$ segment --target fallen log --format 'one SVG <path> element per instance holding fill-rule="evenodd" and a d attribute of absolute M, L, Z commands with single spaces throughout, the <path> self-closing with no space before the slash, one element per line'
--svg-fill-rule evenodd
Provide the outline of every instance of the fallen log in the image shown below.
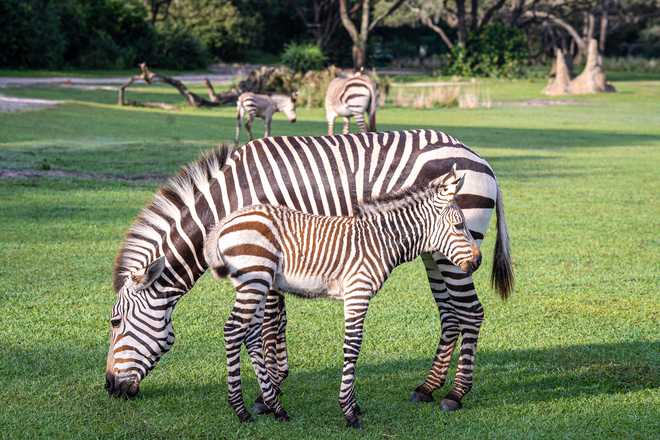
<path fill-rule="evenodd" d="M 163 103 L 146 103 L 140 104 L 133 101 L 127 102 L 125 98 L 125 90 L 135 82 L 141 80 L 148 84 L 160 82 L 170 85 L 176 89 L 185 99 L 189 105 L 196 108 L 205 107 L 215 107 L 236 102 L 239 93 L 233 90 L 217 94 L 209 80 L 205 78 L 205 82 L 209 95 L 209 99 L 204 98 L 188 89 L 183 83 L 175 78 L 153 72 L 148 67 L 146 63 L 139 64 L 141 74 L 132 77 L 125 83 L 120 86 L 118 90 L 118 105 L 122 106 L 129 105 L 138 105 L 152 107 L 163 108 L 174 107 L 169 104 Z"/>

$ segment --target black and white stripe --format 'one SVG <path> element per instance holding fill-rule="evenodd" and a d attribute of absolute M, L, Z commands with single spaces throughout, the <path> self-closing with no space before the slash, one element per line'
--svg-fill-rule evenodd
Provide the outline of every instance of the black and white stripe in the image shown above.
<path fill-rule="evenodd" d="M 368 76 L 362 73 L 356 73 L 349 77 L 337 77 L 331 81 L 326 92 L 325 102 L 326 116 L 328 124 L 328 134 L 333 136 L 335 119 L 339 116 L 344 118 L 343 134 L 349 133 L 350 125 L 350 117 L 354 117 L 361 132 L 376 131 L 376 115 L 377 99 L 376 86 Z M 367 126 L 364 115 L 366 112 L 369 116 L 369 121 Z"/>
<path fill-rule="evenodd" d="M 288 95 L 275 94 L 267 95 L 257 94 L 249 92 L 244 92 L 238 97 L 237 106 L 235 140 L 235 144 L 238 145 L 240 136 L 241 123 L 244 123 L 249 136 L 249 140 L 253 140 L 252 125 L 255 118 L 260 118 L 264 120 L 264 124 L 265 130 L 264 137 L 270 136 L 273 115 L 277 112 L 283 112 L 287 118 L 291 123 L 295 123 L 297 118 L 295 110 L 296 94 Z"/>
<path fill-rule="evenodd" d="M 178 298 L 190 289 L 206 269 L 203 252 L 203 243 L 212 226 L 236 210 L 256 204 L 280 205 L 312 214 L 333 215 L 352 215 L 364 201 L 414 186 L 422 186 L 448 172 L 455 162 L 467 181 L 455 199 L 464 212 L 468 228 L 477 243 L 481 243 L 494 209 L 498 215 L 496 250 L 493 268 L 494 283 L 503 297 L 511 290 L 512 277 L 502 199 L 493 171 L 486 161 L 452 137 L 434 130 L 407 131 L 314 137 L 301 136 L 265 138 L 251 142 L 227 156 L 227 149 L 219 149 L 186 168 L 160 191 L 151 205 L 144 210 L 128 233 L 115 265 L 114 285 L 119 301 L 137 303 L 151 318 L 145 319 L 126 308 L 115 306 L 113 335 L 108 355 L 107 371 L 112 391 L 124 394 L 123 387 L 140 381 L 169 346 L 158 342 L 158 336 L 167 327 L 168 338 L 174 339 L 169 318 Z M 456 383 L 443 402 L 448 409 L 454 409 L 472 385 L 475 352 L 483 311 L 470 275 L 464 273 L 439 253 L 424 253 L 422 257 L 427 269 L 431 290 L 440 311 L 442 330 L 437 353 L 427 377 L 414 394 L 416 400 L 430 400 L 432 392 L 444 384 L 451 354 L 458 336 L 463 336 Z M 265 327 L 266 365 L 278 369 L 267 371 L 277 387 L 288 373 L 284 340 L 284 303 L 278 299 L 276 312 L 266 311 Z M 145 365 L 143 369 L 123 371 L 119 359 L 137 359 Z M 160 274 L 153 279 L 141 279 L 145 273 Z M 163 257 L 161 271 L 157 266 L 158 257 Z"/>
<path fill-rule="evenodd" d="M 454 198 L 463 181 L 453 171 L 435 180 L 425 190 L 405 191 L 365 206 L 355 217 L 317 216 L 279 206 L 259 205 L 240 210 L 225 218 L 206 240 L 205 259 L 218 277 L 228 275 L 237 290 L 234 307 L 224 327 L 228 372 L 229 401 L 239 418 L 244 421 L 250 418 L 243 401 L 240 380 L 240 351 L 242 344 L 246 344 L 261 387 L 264 403 L 281 419 L 288 419 L 267 372 L 262 351 L 261 330 L 268 292 L 285 291 L 308 297 L 325 297 L 343 300 L 345 313 L 344 362 L 339 399 L 339 403 L 349 426 L 360 427 L 359 410 L 354 392 L 355 370 L 362 341 L 362 331 L 370 299 L 379 291 L 393 269 L 425 252 L 440 251 L 456 266 L 469 274 L 477 268 L 481 259 L 479 249 L 464 225 L 464 217 Z"/>

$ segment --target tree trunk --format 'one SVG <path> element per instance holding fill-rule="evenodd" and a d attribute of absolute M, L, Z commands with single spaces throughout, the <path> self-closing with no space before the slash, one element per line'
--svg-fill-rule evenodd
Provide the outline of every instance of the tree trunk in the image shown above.
<path fill-rule="evenodd" d="M 467 39 L 466 14 L 465 4 L 465 0 L 456 0 L 457 10 L 457 28 L 458 46 L 465 47 Z"/>
<path fill-rule="evenodd" d="M 608 15 L 605 9 L 602 13 L 600 20 L 599 39 L 599 50 L 602 55 L 605 50 L 606 39 L 608 22 Z"/>
<path fill-rule="evenodd" d="M 570 83 L 570 76 L 563 52 L 560 48 L 555 48 L 556 56 L 554 64 L 554 76 L 544 90 L 543 93 L 550 96 L 565 95 L 570 93 L 569 89 Z"/>
<path fill-rule="evenodd" d="M 582 73 L 571 82 L 569 89 L 571 94 L 586 94 L 604 92 L 614 92 L 615 88 L 606 81 L 605 75 L 602 69 L 601 58 L 598 49 L 598 43 L 596 39 L 590 39 L 588 47 L 587 62 Z"/>

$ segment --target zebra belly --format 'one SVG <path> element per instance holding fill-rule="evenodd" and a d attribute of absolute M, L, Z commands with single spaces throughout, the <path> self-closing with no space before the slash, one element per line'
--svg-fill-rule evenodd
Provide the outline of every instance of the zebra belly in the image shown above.
<path fill-rule="evenodd" d="M 295 294 L 296 295 L 308 298 L 324 298 L 343 299 L 342 290 L 337 282 L 325 279 L 319 276 L 304 276 L 281 273 L 276 276 L 275 283 L 278 290 Z"/>

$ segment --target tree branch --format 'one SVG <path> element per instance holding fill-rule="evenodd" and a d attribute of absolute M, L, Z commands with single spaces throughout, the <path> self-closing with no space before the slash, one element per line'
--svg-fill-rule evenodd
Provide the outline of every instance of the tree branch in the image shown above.
<path fill-rule="evenodd" d="M 439 35 L 442 40 L 449 49 L 453 49 L 454 45 L 448 37 L 442 28 L 435 24 L 429 17 L 425 15 L 421 15 L 420 18 L 421 23 L 426 26 Z"/>
<path fill-rule="evenodd" d="M 388 16 L 395 12 L 398 9 L 404 4 L 405 0 L 398 0 L 384 13 L 382 14 L 378 17 L 374 19 L 369 27 L 369 31 L 370 31 L 375 28 L 378 24 Z"/>
<path fill-rule="evenodd" d="M 495 13 L 501 9 L 505 5 L 506 0 L 498 0 L 492 7 L 488 9 L 481 20 L 478 27 L 482 29 L 489 24 Z"/>
<path fill-rule="evenodd" d="M 343 25 L 349 34 L 349 35 L 354 43 L 359 42 L 359 37 L 358 32 L 355 26 L 349 17 L 346 4 L 346 0 L 339 0 L 340 17 Z"/>
<path fill-rule="evenodd" d="M 526 11 L 523 15 L 527 17 L 536 18 L 544 18 L 561 27 L 567 31 L 581 50 L 585 50 L 586 46 L 583 40 L 573 26 L 572 26 L 567 22 L 558 17 L 557 17 L 552 14 L 547 12 L 537 11 Z"/>

